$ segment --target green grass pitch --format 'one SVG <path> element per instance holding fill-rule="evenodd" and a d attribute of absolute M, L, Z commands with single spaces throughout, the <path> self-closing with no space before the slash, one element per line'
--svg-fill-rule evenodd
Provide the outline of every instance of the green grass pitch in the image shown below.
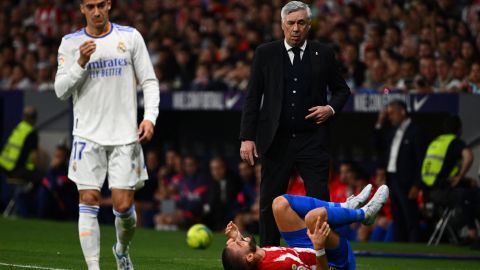
<path fill-rule="evenodd" d="M 77 227 L 75 223 L 29 220 L 20 219 L 16 220 L 0 218 L 0 269 L 86 269 L 78 240 Z M 168 270 L 193 269 L 222 269 L 220 258 L 225 239 L 222 234 L 215 234 L 212 246 L 205 250 L 192 250 L 185 244 L 185 232 L 157 232 L 152 230 L 138 229 L 131 247 L 131 255 L 136 270 L 164 269 Z M 357 269 L 380 270 L 386 269 L 433 270 L 458 270 L 462 269 L 480 270 L 480 261 L 469 261 L 429 259 L 410 259 L 366 257 L 357 257 Z M 354 243 L 352 245 L 354 250 L 363 250 L 393 252 L 415 253 L 419 252 L 455 255 L 469 255 L 480 256 L 480 251 L 472 251 L 466 248 L 444 245 L 436 247 L 428 247 L 423 244 L 388 244 Z M 110 226 L 101 226 L 101 269 L 115 269 L 116 267 L 111 250 L 115 238 L 114 233 L 114 228 Z"/>

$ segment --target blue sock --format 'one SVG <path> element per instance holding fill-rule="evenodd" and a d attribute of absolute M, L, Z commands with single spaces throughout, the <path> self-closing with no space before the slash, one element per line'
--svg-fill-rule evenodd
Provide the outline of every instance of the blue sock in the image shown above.
<path fill-rule="evenodd" d="M 329 208 L 334 207 L 340 207 L 340 203 L 329 202 L 305 196 L 301 196 L 285 194 L 282 196 L 287 199 L 289 203 L 291 208 L 302 218 L 304 218 L 307 213 L 311 210 L 321 207 Z"/>
<path fill-rule="evenodd" d="M 328 217 L 328 222 L 333 228 L 349 224 L 354 222 L 361 221 L 365 219 L 365 215 L 363 210 L 359 209 L 352 209 L 336 207 L 328 207 L 330 208 L 326 208 Z"/>
<path fill-rule="evenodd" d="M 387 228 L 386 234 L 383 240 L 385 242 L 393 242 L 395 241 L 394 234 L 394 222 L 390 222 L 390 223 Z"/>
<path fill-rule="evenodd" d="M 370 237 L 370 241 L 373 242 L 383 242 L 384 239 L 387 231 L 385 229 L 378 225 L 377 224 L 374 228 Z"/>

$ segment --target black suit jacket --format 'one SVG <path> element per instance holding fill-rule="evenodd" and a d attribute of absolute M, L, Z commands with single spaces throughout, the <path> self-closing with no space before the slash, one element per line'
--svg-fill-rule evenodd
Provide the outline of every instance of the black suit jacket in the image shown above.
<path fill-rule="evenodd" d="M 399 149 L 396 165 L 396 171 L 397 179 L 402 179 L 402 182 L 388 183 L 407 192 L 414 184 L 418 187 L 422 187 L 421 174 L 421 168 L 424 155 L 424 143 L 419 128 L 412 121 L 404 133 Z M 387 128 L 389 129 L 375 130 L 375 138 L 378 150 L 383 154 L 383 162 L 386 169 L 388 165 L 390 154 L 391 145 L 393 141 L 397 128 Z"/>
<path fill-rule="evenodd" d="M 279 126 L 284 92 L 284 53 L 286 49 L 284 45 L 284 39 L 260 45 L 255 52 L 246 99 L 243 110 L 240 131 L 240 140 L 251 140 L 256 142 L 258 152 L 262 154 L 266 152 L 271 144 Z M 332 49 L 316 41 L 307 41 L 307 47 L 302 57 L 310 57 L 313 81 L 310 81 L 313 104 L 317 105 L 330 105 L 337 114 L 341 111 L 350 94 L 350 90 L 342 76 Z M 317 127 L 325 131 L 317 134 L 324 134 L 322 139 L 326 140 L 326 122 Z M 327 103 L 327 87 L 332 93 L 330 101 Z"/>

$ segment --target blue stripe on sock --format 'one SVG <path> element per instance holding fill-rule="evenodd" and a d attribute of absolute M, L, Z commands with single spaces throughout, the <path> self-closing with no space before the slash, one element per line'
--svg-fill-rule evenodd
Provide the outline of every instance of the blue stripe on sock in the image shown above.
<path fill-rule="evenodd" d="M 81 204 L 79 204 L 79 213 L 92 214 L 96 216 L 98 215 L 99 210 L 99 206 L 93 206 Z"/>
<path fill-rule="evenodd" d="M 117 217 L 124 218 L 132 216 L 135 211 L 135 207 L 133 204 L 126 212 L 122 213 L 119 212 L 114 209 L 113 210 L 114 215 Z"/>

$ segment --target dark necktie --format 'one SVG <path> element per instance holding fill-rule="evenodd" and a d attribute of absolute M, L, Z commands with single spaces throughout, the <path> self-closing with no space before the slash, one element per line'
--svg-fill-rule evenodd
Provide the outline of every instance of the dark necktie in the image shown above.
<path fill-rule="evenodd" d="M 294 54 L 293 65 L 294 68 L 296 68 L 300 66 L 300 62 L 301 60 L 300 55 L 301 49 L 297 47 L 292 47 L 291 50 Z"/>

